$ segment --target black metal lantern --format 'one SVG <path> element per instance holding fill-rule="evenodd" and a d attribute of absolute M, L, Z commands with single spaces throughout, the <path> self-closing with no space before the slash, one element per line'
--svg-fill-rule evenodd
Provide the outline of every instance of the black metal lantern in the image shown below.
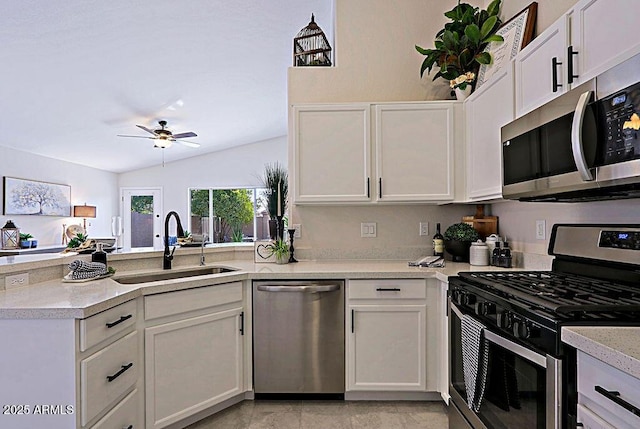
<path fill-rule="evenodd" d="M 294 53 L 294 66 L 332 66 L 331 53 L 332 49 L 324 33 L 314 21 L 314 16 L 312 13 L 311 21 L 307 26 L 302 29 L 294 39 L 293 43 Z"/>
<path fill-rule="evenodd" d="M 20 248 L 20 236 L 19 231 L 20 231 L 12 221 L 13 220 L 8 220 L 5 225 L 1 230 L 1 241 L 2 249 L 16 249 Z"/>

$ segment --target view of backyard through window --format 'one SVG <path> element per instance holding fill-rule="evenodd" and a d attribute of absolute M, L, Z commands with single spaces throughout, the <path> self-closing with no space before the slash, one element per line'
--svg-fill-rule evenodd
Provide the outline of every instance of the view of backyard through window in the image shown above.
<path fill-rule="evenodd" d="M 251 241 L 269 238 L 268 221 L 269 217 L 266 207 L 266 190 L 261 188 L 240 188 L 236 189 L 190 189 L 190 217 L 189 222 L 190 232 L 196 234 L 206 234 L 209 242 L 217 243 Z"/>
<path fill-rule="evenodd" d="M 153 247 L 153 226 L 154 198 L 152 195 L 135 195 L 131 197 L 131 248 Z"/>

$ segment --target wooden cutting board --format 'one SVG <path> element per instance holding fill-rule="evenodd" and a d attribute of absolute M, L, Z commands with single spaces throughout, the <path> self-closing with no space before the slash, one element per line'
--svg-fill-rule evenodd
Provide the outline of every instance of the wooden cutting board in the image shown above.
<path fill-rule="evenodd" d="M 472 216 L 463 216 L 462 222 L 466 223 L 473 227 L 478 233 L 481 239 L 485 240 L 487 236 L 494 234 L 498 234 L 498 216 L 488 216 L 484 215 L 484 205 L 476 205 L 476 213 Z"/>

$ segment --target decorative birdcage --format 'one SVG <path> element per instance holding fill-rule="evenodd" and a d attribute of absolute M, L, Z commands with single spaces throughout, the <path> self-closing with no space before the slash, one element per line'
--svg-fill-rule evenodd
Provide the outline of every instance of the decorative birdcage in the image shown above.
<path fill-rule="evenodd" d="M 312 13 L 311 22 L 298 33 L 293 42 L 294 52 L 294 66 L 332 66 L 331 53 L 332 49 L 324 33 L 316 23 Z"/>

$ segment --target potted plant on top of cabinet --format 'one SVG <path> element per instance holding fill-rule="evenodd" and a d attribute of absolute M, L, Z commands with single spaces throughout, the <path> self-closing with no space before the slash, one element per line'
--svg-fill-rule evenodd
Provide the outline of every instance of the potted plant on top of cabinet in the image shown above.
<path fill-rule="evenodd" d="M 416 44 L 415 49 L 426 57 L 421 64 L 420 75 L 422 77 L 425 71 L 431 72 L 433 66 L 439 66 L 439 71 L 434 75 L 433 80 L 440 78 L 446 79 L 459 100 L 467 97 L 470 93 L 480 64 L 491 64 L 491 55 L 484 50 L 491 41 L 504 41 L 502 36 L 495 34 L 502 23 L 498 16 L 500 8 L 501 0 L 493 0 L 485 10 L 470 5 L 459 1 L 457 6 L 444 14 L 450 20 L 436 35 L 434 43 L 435 47 L 430 49 L 424 49 Z"/>

